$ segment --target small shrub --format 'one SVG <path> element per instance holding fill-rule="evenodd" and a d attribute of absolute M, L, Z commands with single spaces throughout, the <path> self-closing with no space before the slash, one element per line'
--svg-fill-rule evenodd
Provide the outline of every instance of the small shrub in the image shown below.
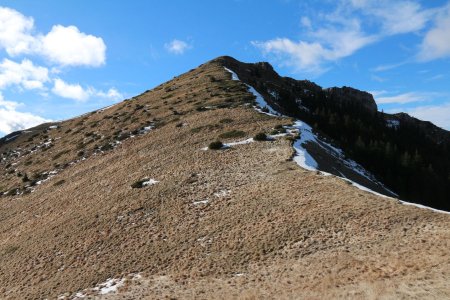
<path fill-rule="evenodd" d="M 225 124 L 226 123 L 232 123 L 233 121 L 233 119 L 229 118 L 225 118 L 223 119 L 222 119 L 218 122 L 223 123 Z"/>
<path fill-rule="evenodd" d="M 269 109 L 266 105 L 265 107 L 261 109 L 262 112 L 269 113 Z"/>
<path fill-rule="evenodd" d="M 68 150 L 64 150 L 60 152 L 53 156 L 53 160 L 57 160 L 59 158 L 63 155 L 68 153 L 70 151 Z"/>
<path fill-rule="evenodd" d="M 108 143 L 103 145 L 100 147 L 101 152 L 102 151 L 108 151 L 114 149 L 114 147 L 111 143 Z"/>
<path fill-rule="evenodd" d="M 208 148 L 212 150 L 218 150 L 222 148 L 223 147 L 223 143 L 220 141 L 214 141 L 209 144 Z"/>
<path fill-rule="evenodd" d="M 19 247 L 14 245 L 8 245 L 10 246 L 6 246 L 4 250 L 4 253 L 7 254 L 11 254 L 15 252 L 19 249 Z"/>
<path fill-rule="evenodd" d="M 284 137 L 286 138 L 285 139 L 289 141 L 294 142 L 295 140 L 295 138 L 293 136 L 289 135 Z"/>
<path fill-rule="evenodd" d="M 60 180 L 56 182 L 55 181 L 54 186 L 58 186 L 64 184 L 65 182 L 65 180 Z"/>
<path fill-rule="evenodd" d="M 28 182 L 31 180 L 29 179 L 27 174 L 25 174 L 22 178 L 22 182 L 25 182 L 23 183 Z"/>
<path fill-rule="evenodd" d="M 130 186 L 133 188 L 142 188 L 144 187 L 144 183 L 148 181 L 148 180 L 149 179 L 146 178 L 142 179 L 138 181 L 137 181 Z"/>
<path fill-rule="evenodd" d="M 266 133 L 262 132 L 258 133 L 254 136 L 253 140 L 254 139 L 256 141 L 265 141 L 267 140 L 267 136 Z"/>
<path fill-rule="evenodd" d="M 270 134 L 271 135 L 275 135 L 279 133 L 278 130 L 275 129 L 271 131 Z"/>
<path fill-rule="evenodd" d="M 219 135 L 219 138 L 227 139 L 228 138 L 234 138 L 245 137 L 246 135 L 247 134 L 243 131 L 235 130 L 231 130 L 233 131 L 226 132 Z"/>
<path fill-rule="evenodd" d="M 200 107 L 196 107 L 196 111 L 203 112 L 201 111 L 206 111 L 207 109 L 205 107 L 201 106 Z"/>

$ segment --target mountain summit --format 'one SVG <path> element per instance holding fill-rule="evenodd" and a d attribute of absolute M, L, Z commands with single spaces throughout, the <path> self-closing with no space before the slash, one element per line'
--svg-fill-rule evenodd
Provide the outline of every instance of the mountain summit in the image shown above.
<path fill-rule="evenodd" d="M 370 94 L 349 87 L 324 89 L 309 81 L 280 77 L 268 63 L 245 64 L 230 57 L 219 57 L 131 99 L 66 121 L 45 124 L 9 135 L 0 140 L 0 242 L 0 299 L 158 299 L 167 297 L 188 299 L 261 298 L 366 298 L 371 297 L 448 298 L 450 215 L 445 212 L 401 201 L 414 201 L 441 209 L 448 209 L 448 172 L 449 132 L 403 114 L 391 115 L 379 112 Z"/>

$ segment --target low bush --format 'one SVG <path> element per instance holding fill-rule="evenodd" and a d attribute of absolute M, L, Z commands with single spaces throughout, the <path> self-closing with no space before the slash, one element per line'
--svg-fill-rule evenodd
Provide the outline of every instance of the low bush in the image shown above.
<path fill-rule="evenodd" d="M 220 141 L 214 141 L 209 144 L 208 148 L 212 150 L 218 150 L 222 148 L 223 147 L 223 143 Z"/>
<path fill-rule="evenodd" d="M 229 118 L 226 118 L 222 119 L 218 122 L 223 123 L 232 123 L 233 121 L 233 119 Z"/>
<path fill-rule="evenodd" d="M 56 182 L 55 181 L 54 186 L 58 186 L 64 184 L 65 182 L 65 180 L 60 180 Z"/>
<path fill-rule="evenodd" d="M 146 182 L 148 182 L 149 179 L 147 178 L 143 178 L 145 179 L 142 179 L 138 181 L 137 181 L 130 186 L 133 188 L 142 188 L 144 187 Z"/>
<path fill-rule="evenodd" d="M 262 132 L 258 133 L 254 136 L 253 140 L 254 139 L 256 141 L 265 141 L 267 140 L 267 136 L 266 133 Z"/>
<path fill-rule="evenodd" d="M 230 138 L 236 138 L 245 137 L 246 135 L 247 134 L 243 131 L 235 130 L 231 130 L 233 131 L 226 132 L 219 135 L 219 138 L 227 139 Z"/>

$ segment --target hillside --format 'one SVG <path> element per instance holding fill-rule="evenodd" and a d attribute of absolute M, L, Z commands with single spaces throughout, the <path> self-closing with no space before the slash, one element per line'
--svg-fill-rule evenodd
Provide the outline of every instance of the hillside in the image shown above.
<path fill-rule="evenodd" d="M 0 237 L 0 299 L 74 299 L 83 297 L 105 299 L 158 299 L 167 297 L 184 299 L 263 298 L 373 298 L 382 297 L 415 299 L 450 298 L 450 255 L 448 251 L 450 237 L 450 215 L 401 203 L 397 199 L 378 196 L 338 177 L 300 168 L 296 161 L 294 131 L 291 135 L 275 134 L 275 128 L 292 128 L 296 119 L 269 115 L 253 108 L 255 97 L 244 83 L 252 84 L 252 76 L 247 75 L 229 58 L 217 58 L 138 96 L 110 107 L 59 123 L 46 124 L 7 136 L 0 141 L 1 162 Z M 255 84 L 254 88 L 281 113 L 288 114 L 288 109 L 268 96 Z M 230 146 L 221 150 L 204 149 L 218 138 Z M 259 132 L 272 133 L 272 139 L 260 142 L 248 140 Z M 235 80 L 225 67 L 237 73 L 240 80 Z M 360 180 L 347 171 L 352 181 Z M 258 63 L 258 70 L 269 66 Z"/>
<path fill-rule="evenodd" d="M 254 87 L 274 108 L 286 115 L 300 119 L 310 124 L 316 132 L 330 140 L 350 157 L 359 163 L 388 188 L 404 200 L 450 211 L 450 133 L 428 122 L 418 120 L 404 113 L 396 114 L 389 114 L 377 111 L 377 106 L 371 94 L 348 87 L 323 88 L 307 80 L 296 80 L 278 75 L 268 63 L 244 64 L 230 57 L 221 57 L 216 60 L 235 71 L 241 80 Z M 341 171 L 322 165 L 318 167 L 341 177 Z M 381 190 L 377 191 L 389 195 Z"/>

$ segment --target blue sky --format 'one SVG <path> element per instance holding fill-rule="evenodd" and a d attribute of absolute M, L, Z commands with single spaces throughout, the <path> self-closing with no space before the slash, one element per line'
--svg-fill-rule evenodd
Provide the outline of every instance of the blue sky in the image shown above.
<path fill-rule="evenodd" d="M 166 1 L 47 1 L 3 0 L 0 4 L 0 136 L 48 120 L 63 120 L 132 97 L 220 55 L 229 55 L 246 62 L 269 61 L 281 75 L 301 79 L 309 79 L 324 87 L 337 86 L 350 86 L 373 93 L 380 109 L 389 112 L 405 111 L 416 117 L 431 121 L 443 128 L 450 129 L 450 1 L 377 0 L 296 1 L 292 0 Z"/>

